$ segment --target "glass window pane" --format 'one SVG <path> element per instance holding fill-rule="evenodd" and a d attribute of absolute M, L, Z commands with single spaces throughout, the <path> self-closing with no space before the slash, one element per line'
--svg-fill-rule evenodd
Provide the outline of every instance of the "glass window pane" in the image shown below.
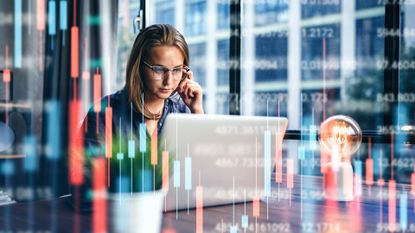
<path fill-rule="evenodd" d="M 359 1 L 360 0 L 356 1 L 356 9 L 364 9 L 382 6 L 385 4 L 386 0 L 369 0 Z"/>
<path fill-rule="evenodd" d="M 207 15 L 206 14 L 207 6 L 206 1 L 200 0 L 187 0 L 185 4 L 185 11 L 187 12 L 185 15 L 185 26 L 186 24 L 185 31 L 186 35 L 202 35 L 206 33 L 206 25 L 207 19 L 206 21 Z"/>
<path fill-rule="evenodd" d="M 258 25 L 266 25 L 272 23 L 283 22 L 287 22 L 288 18 L 288 0 L 275 0 L 273 1 L 260 1 L 256 4 L 255 5 L 255 13 L 256 15 L 255 20 L 255 24 Z"/>
<path fill-rule="evenodd" d="M 217 18 L 221 20 L 217 20 L 217 29 L 222 31 L 223 30 L 229 29 L 230 21 L 230 6 L 229 1 L 231 0 L 221 0 L 223 1 L 218 1 L 217 6 Z"/>
<path fill-rule="evenodd" d="M 287 80 L 287 66 L 286 62 L 287 52 L 287 31 L 273 31 L 266 34 L 260 34 L 255 37 L 255 81 L 259 82 L 281 80 Z"/>
<path fill-rule="evenodd" d="M 301 3 L 301 12 L 302 18 L 306 19 L 307 18 L 317 17 L 321 17 L 325 15 L 340 13 L 341 9 L 341 0 L 302 0 Z"/>

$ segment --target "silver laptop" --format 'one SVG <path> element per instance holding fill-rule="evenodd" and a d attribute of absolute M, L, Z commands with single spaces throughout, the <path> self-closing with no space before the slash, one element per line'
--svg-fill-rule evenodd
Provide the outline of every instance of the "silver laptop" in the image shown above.
<path fill-rule="evenodd" d="M 251 201 L 254 197 L 262 198 L 267 191 L 265 185 L 270 182 L 272 170 L 275 163 L 275 155 L 277 140 L 280 146 L 289 121 L 285 118 L 279 117 L 267 117 L 220 115 L 173 114 L 169 114 L 164 124 L 159 143 L 168 152 L 172 170 L 170 172 L 169 186 L 165 201 L 165 211 L 196 208 L 196 189 L 203 190 L 203 207 Z M 270 161 L 264 157 L 264 148 L 266 144 L 267 158 L 271 157 Z"/>

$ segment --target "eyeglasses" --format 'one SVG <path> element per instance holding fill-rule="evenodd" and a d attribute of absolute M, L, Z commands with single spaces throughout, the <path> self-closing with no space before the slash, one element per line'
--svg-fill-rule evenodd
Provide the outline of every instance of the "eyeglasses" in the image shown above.
<path fill-rule="evenodd" d="M 153 71 L 153 79 L 158 81 L 163 79 L 168 72 L 171 71 L 173 79 L 173 80 L 177 81 L 183 78 L 183 73 L 184 71 L 187 72 L 190 70 L 187 66 L 184 66 L 176 67 L 172 69 L 170 69 L 164 66 L 154 65 L 149 65 L 147 62 L 143 61 L 144 65 L 145 65 Z"/>

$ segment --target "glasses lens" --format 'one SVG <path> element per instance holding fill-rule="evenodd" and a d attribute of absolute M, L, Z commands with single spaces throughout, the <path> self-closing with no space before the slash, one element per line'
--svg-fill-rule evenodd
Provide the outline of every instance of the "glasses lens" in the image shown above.
<path fill-rule="evenodd" d="M 156 74 L 160 75 L 164 75 L 164 72 L 165 74 L 168 70 L 167 68 L 160 66 L 153 66 L 153 70 Z"/>
<path fill-rule="evenodd" d="M 175 67 L 172 71 L 172 74 L 176 77 L 181 77 L 182 73 L 183 73 L 183 69 L 180 67 L 176 68 Z"/>

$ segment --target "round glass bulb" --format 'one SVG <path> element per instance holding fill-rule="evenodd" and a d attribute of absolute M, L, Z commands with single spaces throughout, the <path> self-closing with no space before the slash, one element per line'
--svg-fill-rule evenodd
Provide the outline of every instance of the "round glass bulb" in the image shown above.
<path fill-rule="evenodd" d="M 333 155 L 338 155 L 340 159 L 348 157 L 354 153 L 359 149 L 362 139 L 362 132 L 357 122 L 352 118 L 348 116 L 342 115 L 336 115 L 327 119 L 321 124 L 318 137 L 320 144 L 325 151 Z"/>

